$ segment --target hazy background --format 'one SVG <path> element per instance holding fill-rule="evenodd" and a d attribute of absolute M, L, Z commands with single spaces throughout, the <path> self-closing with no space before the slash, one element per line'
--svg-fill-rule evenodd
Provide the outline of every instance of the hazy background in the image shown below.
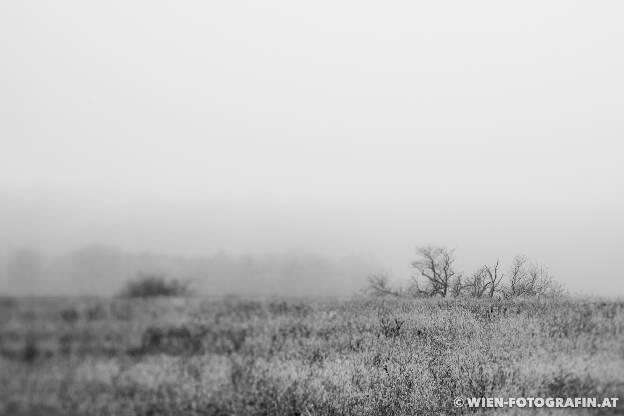
<path fill-rule="evenodd" d="M 624 247 L 624 169 L 622 165 L 624 122 L 624 34 L 622 2 L 527 1 L 515 3 L 471 1 L 405 2 L 317 1 L 306 4 L 289 1 L 168 2 L 148 1 L 8 1 L 0 3 L 0 260 L 0 289 L 9 292 L 64 293 L 112 293 L 139 269 L 157 270 L 198 281 L 203 293 L 346 294 L 362 286 L 367 271 L 389 271 L 397 281 L 407 278 L 415 244 L 435 243 L 457 248 L 459 268 L 467 271 L 499 257 L 507 268 L 514 253 L 523 253 L 544 264 L 572 291 L 623 296 L 624 280 L 619 258 Z"/>

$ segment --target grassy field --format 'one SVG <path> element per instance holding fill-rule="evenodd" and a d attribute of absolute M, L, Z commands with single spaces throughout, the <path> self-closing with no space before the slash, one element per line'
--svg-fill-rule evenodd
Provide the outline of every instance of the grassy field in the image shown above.
<path fill-rule="evenodd" d="M 7 415 L 383 415 L 471 414 L 475 411 L 453 406 L 455 397 L 620 397 L 624 402 L 624 303 L 590 301 L 521 301 L 501 303 L 472 300 L 262 300 L 161 298 L 152 300 L 92 299 L 0 299 L 0 412 Z M 566 409 L 558 414 L 598 414 L 597 409 Z M 531 409 L 498 409 L 483 412 L 533 414 Z M 602 409 L 602 414 L 622 414 L 624 403 L 616 410 Z"/>

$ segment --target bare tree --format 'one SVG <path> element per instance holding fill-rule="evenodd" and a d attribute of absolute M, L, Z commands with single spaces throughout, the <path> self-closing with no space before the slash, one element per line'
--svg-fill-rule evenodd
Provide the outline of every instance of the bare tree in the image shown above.
<path fill-rule="evenodd" d="M 377 273 L 375 274 L 370 274 L 368 277 L 368 292 L 376 296 L 393 296 L 397 297 L 401 296 L 401 290 L 390 287 L 388 276 L 385 274 Z"/>
<path fill-rule="evenodd" d="M 532 264 L 529 268 L 528 272 L 531 292 L 531 295 L 539 297 L 558 297 L 564 295 L 565 291 L 559 283 L 555 281 L 553 276 L 547 268 L 541 265 L 536 264 Z"/>
<path fill-rule="evenodd" d="M 514 259 L 509 275 L 509 284 L 504 290 L 504 296 L 508 298 L 514 297 L 555 296 L 559 296 L 563 295 L 564 291 L 560 285 L 555 281 L 552 275 L 547 268 L 536 263 L 529 263 L 525 256 L 518 255 Z"/>
<path fill-rule="evenodd" d="M 487 280 L 485 266 L 474 272 L 472 276 L 466 285 L 466 287 L 470 289 L 470 295 L 476 298 L 480 298 L 484 295 L 488 288 L 489 284 Z"/>
<path fill-rule="evenodd" d="M 464 282 L 461 275 L 459 275 L 452 283 L 451 285 L 450 292 L 453 297 L 457 297 L 461 296 L 462 293 L 465 288 L 469 286 L 469 284 L 464 283 Z"/>
<path fill-rule="evenodd" d="M 515 297 L 524 295 L 525 286 L 527 275 L 526 269 L 527 257 L 523 255 L 516 255 L 513 260 L 509 275 L 509 284 L 508 288 L 504 292 L 506 297 Z"/>
<path fill-rule="evenodd" d="M 484 265 L 473 273 L 468 279 L 454 269 L 455 256 L 453 250 L 442 247 L 428 245 L 417 248 L 417 258 L 410 265 L 420 273 L 412 276 L 409 286 L 404 289 L 400 287 L 396 288 L 390 285 L 386 274 L 373 274 L 368 277 L 368 293 L 378 296 L 396 296 L 429 297 L 438 296 L 445 297 L 449 296 L 458 297 L 466 293 L 470 296 L 477 298 L 488 297 L 493 298 L 498 295 L 508 298 L 519 297 L 556 297 L 564 295 L 565 291 L 553 278 L 547 268 L 536 263 L 530 263 L 525 256 L 518 255 L 514 257 L 513 262 L 508 274 L 503 273 L 499 259 L 493 265 Z M 509 276 L 507 285 L 504 282 L 505 276 Z"/>
<path fill-rule="evenodd" d="M 502 280 L 504 276 L 499 270 L 499 261 L 498 259 L 493 267 L 485 265 L 483 268 L 488 279 L 487 285 L 489 290 L 489 296 L 494 298 L 494 294 L 500 291 L 500 287 Z"/>
<path fill-rule="evenodd" d="M 499 261 L 497 261 L 493 266 L 485 265 L 480 268 L 472 274 L 471 278 L 467 281 L 464 287 L 469 289 L 471 297 L 481 298 L 487 293 L 489 297 L 494 297 L 495 294 L 501 292 L 503 279 L 504 275 L 500 271 Z"/>
<path fill-rule="evenodd" d="M 431 296 L 439 295 L 443 297 L 447 296 L 451 284 L 457 275 L 453 265 L 455 261 L 454 252 L 444 247 L 427 246 L 417 247 L 418 258 L 410 265 L 419 272 L 421 276 L 426 279 L 426 287 L 421 290 L 416 277 L 412 277 L 413 281 L 413 286 L 415 286 L 419 292 L 424 292 Z"/>

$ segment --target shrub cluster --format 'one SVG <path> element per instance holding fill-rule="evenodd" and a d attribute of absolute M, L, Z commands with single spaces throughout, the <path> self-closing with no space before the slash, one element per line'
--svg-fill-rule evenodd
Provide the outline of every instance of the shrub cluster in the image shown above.
<path fill-rule="evenodd" d="M 138 298 L 157 297 L 168 296 L 172 297 L 179 296 L 188 296 L 190 292 L 189 284 L 178 280 L 167 280 L 164 276 L 152 274 L 143 274 L 141 273 L 137 279 L 129 282 L 121 292 L 119 297 L 132 298 Z"/>

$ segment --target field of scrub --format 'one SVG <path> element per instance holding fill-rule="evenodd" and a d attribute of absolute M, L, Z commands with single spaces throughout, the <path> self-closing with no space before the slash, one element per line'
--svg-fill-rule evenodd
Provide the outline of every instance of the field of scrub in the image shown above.
<path fill-rule="evenodd" d="M 620 397 L 619 409 L 566 409 L 555 414 L 624 414 L 624 303 L 574 300 L 546 301 L 502 301 L 422 299 L 281 300 L 207 299 L 189 297 L 148 299 L 0 299 L 0 414 L 13 415 L 403 415 L 475 414 L 475 409 L 455 408 L 453 400 L 463 397 Z M 499 409 L 482 413 L 535 414 L 535 409 Z"/>

